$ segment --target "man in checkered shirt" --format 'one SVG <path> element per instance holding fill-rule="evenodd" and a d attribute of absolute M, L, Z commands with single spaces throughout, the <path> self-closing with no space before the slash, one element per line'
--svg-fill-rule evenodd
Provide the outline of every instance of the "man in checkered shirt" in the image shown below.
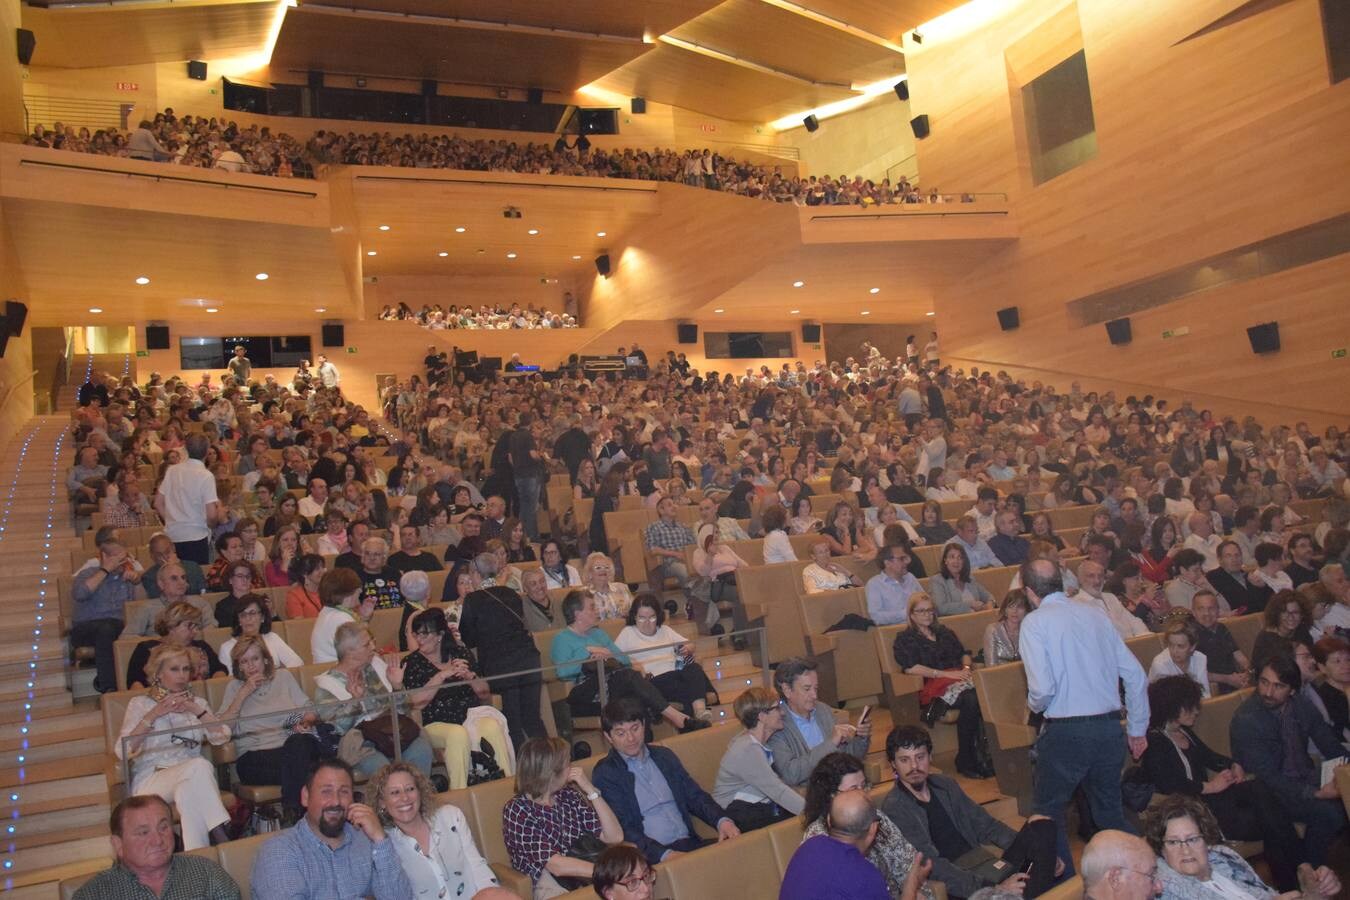
<path fill-rule="evenodd" d="M 664 498 L 657 504 L 658 520 L 647 527 L 645 534 L 645 543 L 648 551 L 659 560 L 659 579 L 672 578 L 676 579 L 681 590 L 687 590 L 689 572 L 684 560 L 683 548 L 693 545 L 695 541 L 694 532 L 688 527 L 675 521 L 676 505 L 674 499 Z"/>

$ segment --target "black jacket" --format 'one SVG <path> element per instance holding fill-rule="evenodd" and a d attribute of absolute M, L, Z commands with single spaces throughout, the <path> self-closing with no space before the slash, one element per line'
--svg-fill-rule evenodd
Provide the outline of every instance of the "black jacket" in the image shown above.
<path fill-rule="evenodd" d="M 1273 591 L 1267 586 L 1253 584 L 1248 578 L 1240 582 L 1224 569 L 1219 568 L 1206 572 L 1206 578 L 1217 593 L 1223 596 L 1234 610 L 1245 607 L 1247 613 L 1263 612 Z"/>
<path fill-rule="evenodd" d="M 932 879 L 942 881 L 952 896 L 966 897 L 987 886 L 981 878 L 956 866 L 955 862 L 941 857 L 930 835 L 926 812 L 908 788 L 897 783 L 881 802 L 880 811 L 889 817 L 915 849 L 933 863 Z M 972 848 L 987 843 L 1007 850 L 1018 834 L 1012 828 L 994 818 L 978 804 L 971 800 L 951 778 L 931 773 L 928 779 L 931 802 L 940 804 L 959 833 Z"/>
<path fill-rule="evenodd" d="M 671 848 L 647 837 L 643 830 L 643 816 L 636 796 L 635 777 L 617 750 L 611 749 L 610 753 L 595 765 L 592 775 L 593 782 L 615 813 L 624 830 L 624 840 L 635 845 L 651 865 L 660 862 L 662 855 Z M 696 837 L 690 816 L 696 816 L 714 829 L 726 813 L 701 786 L 694 781 L 673 751 L 661 746 L 648 745 L 647 749 L 655 765 L 665 778 L 690 837 Z"/>
<path fill-rule="evenodd" d="M 503 585 L 479 589 L 469 594 L 464 601 L 459 627 L 462 640 L 465 645 L 478 651 L 482 671 L 486 676 L 539 667 L 540 656 L 534 640 L 524 624 L 522 598 L 513 590 Z"/>

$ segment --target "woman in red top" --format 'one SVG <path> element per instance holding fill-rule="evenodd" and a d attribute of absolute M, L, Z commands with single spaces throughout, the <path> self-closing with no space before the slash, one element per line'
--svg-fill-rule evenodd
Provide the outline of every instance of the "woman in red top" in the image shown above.
<path fill-rule="evenodd" d="M 1149 545 L 1142 553 L 1134 555 L 1143 577 L 1161 585 L 1172 576 L 1173 556 L 1183 548 L 1177 539 L 1177 529 L 1171 519 L 1165 516 L 1161 516 L 1152 524 Z"/>

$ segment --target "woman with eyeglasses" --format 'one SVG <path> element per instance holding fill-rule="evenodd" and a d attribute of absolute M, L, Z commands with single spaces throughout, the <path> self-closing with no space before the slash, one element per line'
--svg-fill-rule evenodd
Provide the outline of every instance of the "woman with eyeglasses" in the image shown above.
<path fill-rule="evenodd" d="M 625 618 L 634 600 L 626 584 L 611 580 L 614 573 L 614 562 L 606 555 L 599 552 L 592 552 L 585 561 L 586 585 L 594 595 L 597 610 L 600 620 Z"/>
<path fill-rule="evenodd" d="M 862 762 L 850 754 L 836 751 L 825 756 L 817 763 L 806 785 L 805 804 L 801 817 L 804 827 L 802 842 L 829 831 L 826 820 L 832 799 L 838 794 L 850 791 L 868 791 L 869 787 Z M 906 881 L 916 862 L 916 850 L 887 815 L 879 815 L 875 841 L 866 853 L 866 858 L 885 876 L 891 897 L 903 896 Z M 931 900 L 932 890 L 925 884 L 920 888 L 919 896 Z"/>
<path fill-rule="evenodd" d="M 129 701 L 114 752 L 119 760 L 129 753 L 130 771 L 128 791 L 131 795 L 157 795 L 177 808 L 185 851 L 230 841 L 226 826 L 231 819 L 221 802 L 214 767 L 201 753 L 203 742 L 220 745 L 230 740 L 230 728 L 219 723 L 204 699 L 191 693 L 191 666 L 185 645 L 166 643 L 158 644 L 144 663 L 151 689 Z M 155 734 L 150 733 L 174 728 L 171 733 Z"/>
<path fill-rule="evenodd" d="M 1148 810 L 1144 817 L 1143 835 L 1159 857 L 1156 880 L 1162 887 L 1161 900 L 1293 900 L 1306 896 L 1333 897 L 1339 893 L 1342 883 L 1327 865 L 1314 869 L 1305 863 L 1297 868 L 1296 887 L 1280 893 L 1268 886 L 1237 852 L 1223 843 L 1224 836 L 1208 807 L 1194 796 L 1172 795 Z"/>
<path fill-rule="evenodd" d="M 245 597 L 264 589 L 265 585 L 259 584 L 256 570 L 252 563 L 240 560 L 229 565 L 225 572 L 226 579 L 224 588 L 228 593 L 215 603 L 214 614 L 218 626 L 234 629 L 237 625 L 237 614 Z M 270 617 L 270 600 L 265 599 L 269 612 Z"/>
<path fill-rule="evenodd" d="M 547 540 L 541 546 L 541 569 L 544 573 L 547 589 L 581 586 L 580 575 L 575 568 L 568 563 L 563 554 L 561 544 L 555 540 Z"/>
<path fill-rule="evenodd" d="M 153 650 L 160 645 L 170 645 L 182 648 L 195 647 L 203 651 L 207 659 L 209 675 L 226 674 L 226 669 L 220 663 L 214 650 L 202 638 L 202 632 L 200 611 L 190 603 L 182 601 L 171 604 L 157 615 L 154 628 L 161 639 L 157 641 L 144 641 L 136 645 L 128 662 L 126 682 L 128 688 L 145 687 L 151 684 L 146 674 L 148 662 Z"/>
<path fill-rule="evenodd" d="M 770 738 L 784 727 L 785 708 L 776 690 L 755 685 L 741 693 L 734 702 L 734 714 L 744 730 L 731 740 L 720 762 L 713 792 L 714 799 L 743 833 L 762 828 L 801 813 L 804 808 L 804 798 L 783 781 L 772 767 L 773 755 L 767 746 Z"/>
<path fill-rule="evenodd" d="M 603 851 L 594 864 L 592 886 L 596 894 L 604 900 L 651 900 L 657 877 L 656 869 L 648 863 L 640 850 L 630 844 L 617 844 Z"/>
<path fill-rule="evenodd" d="M 665 612 L 655 594 L 645 592 L 638 595 L 628 613 L 627 625 L 615 639 L 615 644 L 667 699 L 677 704 L 695 718 L 711 720 L 713 716 L 707 707 L 707 695 L 715 690 L 702 667 L 694 658 L 694 647 L 677 631 L 665 624 Z"/>
<path fill-rule="evenodd" d="M 297 668 L 304 665 L 302 658 L 277 634 L 272 631 L 272 621 L 268 608 L 266 598 L 258 594 L 247 594 L 239 600 L 236 610 L 236 622 L 232 630 L 233 636 L 222 644 L 218 656 L 220 661 L 230 674 L 234 674 L 231 654 L 237 642 L 244 636 L 256 637 L 264 642 L 275 665 L 285 668 Z"/>

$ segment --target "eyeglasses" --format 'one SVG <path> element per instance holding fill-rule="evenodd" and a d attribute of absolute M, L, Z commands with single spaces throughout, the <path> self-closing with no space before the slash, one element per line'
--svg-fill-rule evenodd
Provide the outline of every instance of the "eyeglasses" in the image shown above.
<path fill-rule="evenodd" d="M 1171 849 L 1178 849 L 1184 846 L 1195 848 L 1203 846 L 1205 842 L 1203 835 L 1199 834 L 1195 834 L 1185 838 L 1169 839 L 1163 839 L 1163 845 Z"/>
<path fill-rule="evenodd" d="M 911 611 L 911 615 L 928 614 L 933 614 L 936 609 L 929 607 L 927 608 L 917 608 Z"/>
<path fill-rule="evenodd" d="M 637 891 L 642 884 L 650 887 L 654 885 L 657 879 L 656 871 L 650 867 L 645 874 L 637 876 L 633 876 L 623 881 L 617 883 L 628 891 Z"/>
<path fill-rule="evenodd" d="M 263 614 L 262 611 L 256 608 L 252 608 L 242 611 L 237 614 L 237 618 L 243 619 L 244 618 L 261 618 Z"/>
<path fill-rule="evenodd" d="M 196 750 L 200 745 L 200 741 L 176 734 L 170 736 L 170 744 L 181 744 L 186 748 L 190 750 Z"/>

